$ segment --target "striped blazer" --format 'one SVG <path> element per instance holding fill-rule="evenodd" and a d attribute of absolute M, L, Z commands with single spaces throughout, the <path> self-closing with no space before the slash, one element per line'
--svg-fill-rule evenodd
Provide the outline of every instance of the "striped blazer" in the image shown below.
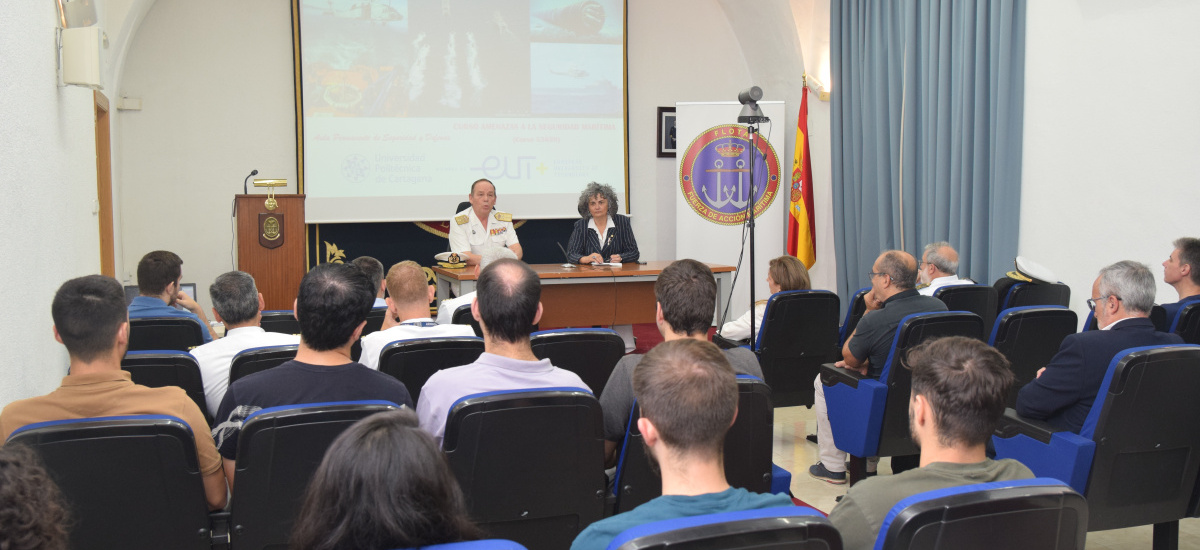
<path fill-rule="evenodd" d="M 567 252 L 571 263 L 578 263 L 581 257 L 598 252 L 607 262 L 613 254 L 620 255 L 622 262 L 633 262 L 638 260 L 640 256 L 632 228 L 628 217 L 618 214 L 611 214 L 612 222 L 611 226 L 607 228 L 605 241 L 602 245 L 595 231 L 589 229 L 588 224 L 591 218 L 584 217 L 576 221 L 567 248 Z"/>

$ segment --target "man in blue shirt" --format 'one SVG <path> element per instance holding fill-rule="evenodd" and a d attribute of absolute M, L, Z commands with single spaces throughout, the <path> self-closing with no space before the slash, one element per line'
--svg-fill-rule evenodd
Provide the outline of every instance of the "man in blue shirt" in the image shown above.
<path fill-rule="evenodd" d="M 726 356 L 713 343 L 691 339 L 679 339 L 662 343 L 646 354 L 633 372 L 633 390 L 642 414 L 637 423 L 651 462 L 662 476 L 662 495 L 632 510 L 594 523 L 581 532 L 572 545 L 572 550 L 603 550 L 623 531 L 642 524 L 671 519 L 734 511 L 794 505 L 787 495 L 760 494 L 729 486 L 724 474 L 723 455 L 725 435 L 736 417 L 738 396 L 736 377 Z"/>
<path fill-rule="evenodd" d="M 1164 272 L 1164 282 L 1174 287 L 1180 297 L 1178 302 L 1161 304 L 1166 311 L 1168 328 L 1184 304 L 1193 301 L 1200 300 L 1200 239 L 1184 237 L 1174 241 L 1174 249 L 1168 259 L 1163 262 Z"/>
<path fill-rule="evenodd" d="M 187 317 L 195 320 L 205 328 L 202 332 L 204 343 L 211 342 L 215 336 L 201 307 L 185 293 L 180 290 L 182 260 L 175 253 L 167 251 L 153 251 L 145 255 L 139 262 L 137 274 L 140 295 L 133 300 L 128 309 L 130 318 L 163 317 Z M 181 311 L 173 307 L 176 303 L 188 311 Z"/>

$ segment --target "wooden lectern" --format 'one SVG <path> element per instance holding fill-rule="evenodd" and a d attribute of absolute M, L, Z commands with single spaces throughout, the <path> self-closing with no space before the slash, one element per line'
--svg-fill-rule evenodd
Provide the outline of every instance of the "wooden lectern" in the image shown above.
<path fill-rule="evenodd" d="M 273 195 L 277 205 L 273 210 L 267 209 L 268 194 L 240 194 L 235 196 L 237 217 L 238 269 L 253 275 L 258 289 L 263 295 L 267 310 L 291 310 L 299 288 L 300 282 L 306 272 L 306 232 L 304 206 L 305 194 Z"/>

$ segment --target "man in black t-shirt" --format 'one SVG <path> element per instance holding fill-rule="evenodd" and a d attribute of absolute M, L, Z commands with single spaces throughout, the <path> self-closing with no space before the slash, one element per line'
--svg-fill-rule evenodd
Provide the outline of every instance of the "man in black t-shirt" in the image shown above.
<path fill-rule="evenodd" d="M 373 304 L 375 292 L 368 277 L 356 267 L 338 264 L 322 264 L 312 269 L 302 280 L 293 312 L 300 324 L 301 338 L 296 358 L 277 367 L 248 376 L 231 384 L 219 407 L 212 433 L 218 450 L 223 457 L 226 475 L 232 488 L 240 429 L 249 416 L 264 408 L 296 404 L 364 400 L 383 400 L 410 407 L 412 402 L 406 387 L 396 379 L 350 360 L 350 348 L 358 340 L 365 325 L 365 318 Z"/>

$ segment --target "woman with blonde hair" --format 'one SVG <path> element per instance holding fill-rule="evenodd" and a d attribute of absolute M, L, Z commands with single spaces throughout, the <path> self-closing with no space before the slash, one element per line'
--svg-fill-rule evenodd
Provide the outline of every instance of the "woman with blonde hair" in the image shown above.
<path fill-rule="evenodd" d="M 812 289 L 809 274 L 803 263 L 795 257 L 785 255 L 770 260 L 766 281 L 773 294 L 783 291 Z M 750 339 L 750 318 L 752 311 L 748 311 L 738 319 L 725 323 L 722 327 L 720 333 L 723 338 L 733 341 Z M 766 308 L 767 300 L 758 300 L 753 309 L 756 331 L 761 327 Z"/>

